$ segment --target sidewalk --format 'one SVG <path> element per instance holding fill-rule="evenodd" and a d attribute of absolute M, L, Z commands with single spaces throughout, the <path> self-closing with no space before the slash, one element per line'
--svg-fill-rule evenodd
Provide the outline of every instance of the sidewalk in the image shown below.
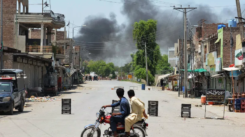
<path fill-rule="evenodd" d="M 175 91 L 164 90 L 163 92 L 176 98 L 177 99 L 181 100 L 183 103 L 192 104 L 192 107 L 196 107 L 196 105 L 201 105 L 201 101 L 200 97 L 199 99 L 195 98 L 183 98 L 183 95 L 180 95 L 180 97 L 178 97 L 178 93 L 179 92 Z M 225 119 L 231 120 L 236 122 L 240 122 L 244 123 L 245 121 L 245 113 L 241 113 L 229 112 L 228 107 L 229 106 L 225 106 Z M 223 105 L 206 105 L 206 110 L 206 111 L 216 115 L 220 117 L 218 118 L 222 118 L 223 117 L 223 113 L 224 107 Z M 205 112 L 205 104 L 204 106 L 203 104 L 201 108 L 204 110 L 203 112 Z M 211 117 L 213 116 L 206 115 L 206 117 Z M 204 117 L 204 113 L 203 114 Z"/>

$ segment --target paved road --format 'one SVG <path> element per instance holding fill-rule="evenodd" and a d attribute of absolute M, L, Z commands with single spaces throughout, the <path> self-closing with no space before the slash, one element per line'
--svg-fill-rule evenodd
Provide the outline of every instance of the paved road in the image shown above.
<path fill-rule="evenodd" d="M 94 123 L 96 113 L 102 105 L 110 104 L 112 100 L 117 98 L 115 90 L 111 90 L 112 87 L 117 86 L 123 86 L 127 91 L 130 86 L 141 86 L 138 84 L 128 82 L 108 81 L 99 81 L 97 82 L 88 82 L 80 87 L 78 89 L 66 92 L 60 96 L 58 100 L 53 102 L 43 102 L 27 103 L 30 105 L 25 108 L 25 112 L 21 113 L 15 112 L 13 116 L 7 116 L 0 113 L 0 137 L 79 137 L 85 125 Z M 148 105 L 147 100 L 155 100 L 159 101 L 159 117 L 150 117 L 148 121 L 149 124 L 148 133 L 150 137 L 228 137 L 232 136 L 241 137 L 245 137 L 245 121 L 238 124 L 234 121 L 230 120 L 211 120 L 203 119 L 204 111 L 200 108 L 192 108 L 192 119 L 184 119 L 180 117 L 180 106 L 182 102 L 177 98 L 158 90 L 152 91 L 146 91 L 136 90 L 136 96 L 138 97 Z M 61 98 L 72 98 L 72 115 L 61 115 Z M 109 126 L 102 125 L 102 132 Z M 216 117 L 216 115 L 211 113 L 207 115 Z"/>

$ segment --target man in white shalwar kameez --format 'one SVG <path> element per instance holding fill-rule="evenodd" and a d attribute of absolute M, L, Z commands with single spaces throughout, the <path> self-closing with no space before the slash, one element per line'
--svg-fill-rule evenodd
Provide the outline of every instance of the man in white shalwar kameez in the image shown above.
<path fill-rule="evenodd" d="M 148 116 L 145 112 L 145 106 L 144 102 L 143 102 L 139 99 L 135 97 L 135 94 L 133 90 L 129 90 L 128 93 L 128 95 L 130 99 L 130 101 L 132 112 L 130 115 L 125 118 L 125 128 L 126 136 L 129 136 L 130 134 L 130 130 L 133 125 L 137 122 L 142 120 L 142 118 L 148 118 Z"/>

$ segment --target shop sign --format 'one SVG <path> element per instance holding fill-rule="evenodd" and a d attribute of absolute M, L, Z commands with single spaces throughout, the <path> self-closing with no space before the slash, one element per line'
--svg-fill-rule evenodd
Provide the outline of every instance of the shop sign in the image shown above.
<path fill-rule="evenodd" d="M 221 71 L 221 58 L 217 58 L 216 61 L 215 65 L 216 67 L 215 71 L 217 71 L 215 72 Z"/>
<path fill-rule="evenodd" d="M 239 50 L 235 50 L 235 66 L 243 65 L 242 64 L 243 58 L 243 54 L 242 49 L 237 49 Z"/>
<path fill-rule="evenodd" d="M 217 52 L 215 51 L 216 52 L 212 52 L 208 54 L 208 64 L 209 66 L 214 65 L 215 65 L 215 63 L 217 56 Z"/>
<path fill-rule="evenodd" d="M 27 59 L 25 58 L 23 58 L 23 63 L 27 63 Z"/>

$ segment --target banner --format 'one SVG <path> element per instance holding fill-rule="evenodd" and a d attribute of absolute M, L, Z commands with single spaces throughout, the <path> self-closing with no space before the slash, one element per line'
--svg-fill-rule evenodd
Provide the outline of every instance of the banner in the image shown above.
<path fill-rule="evenodd" d="M 239 50 L 235 50 L 235 66 L 239 66 L 242 65 L 243 61 L 243 53 L 242 49 L 237 49 Z"/>
<path fill-rule="evenodd" d="M 215 51 L 216 52 L 212 52 L 208 54 L 208 60 L 207 58 L 208 62 L 208 66 L 215 65 L 215 62 L 217 58 L 217 52 Z"/>
<path fill-rule="evenodd" d="M 216 72 L 221 71 L 221 58 L 217 58 L 216 61 L 215 66 L 216 64 L 216 69 L 215 70 Z"/>

